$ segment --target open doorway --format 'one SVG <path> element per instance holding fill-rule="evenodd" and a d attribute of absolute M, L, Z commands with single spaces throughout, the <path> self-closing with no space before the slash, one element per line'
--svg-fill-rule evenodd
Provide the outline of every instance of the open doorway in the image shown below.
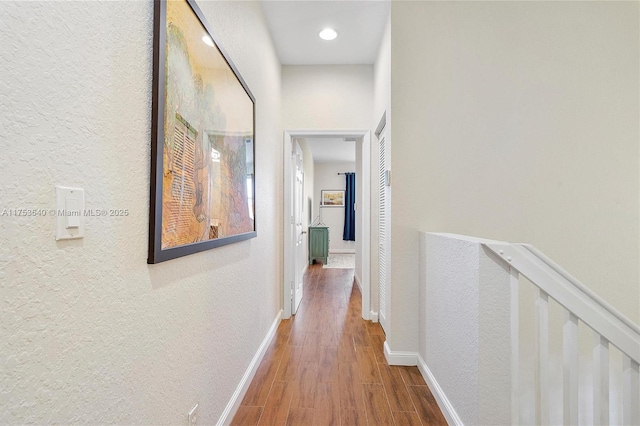
<path fill-rule="evenodd" d="M 328 266 L 326 261 L 324 267 L 338 267 L 355 269 L 355 215 L 353 194 L 360 190 L 354 185 L 347 185 L 347 182 L 354 184 L 356 175 L 356 138 L 334 137 L 308 137 L 303 140 L 306 150 L 313 158 L 313 162 L 307 162 L 313 172 L 313 176 L 308 185 L 308 195 L 311 206 L 312 222 L 316 236 L 326 233 L 328 238 L 327 253 L 320 253 L 317 249 L 321 248 L 317 239 L 309 235 L 309 243 L 312 248 L 311 259 L 320 254 L 328 254 Z M 316 227 L 322 228 L 317 231 Z"/>
<path fill-rule="evenodd" d="M 296 285 L 296 277 L 300 272 L 300 238 L 302 232 L 306 243 L 306 230 L 301 226 L 295 211 L 300 202 L 296 198 L 296 140 L 310 138 L 342 138 L 355 141 L 356 153 L 355 169 L 357 190 L 355 218 L 356 230 L 356 240 L 354 245 L 356 262 L 355 277 L 362 294 L 362 318 L 367 320 L 371 318 L 370 289 L 370 237 L 371 233 L 370 214 L 371 197 L 370 192 L 371 170 L 370 164 L 371 150 L 370 131 L 286 131 L 284 137 L 284 261 L 283 302 L 283 317 L 288 318 L 295 313 L 298 289 L 303 296 L 304 290 Z M 307 190 L 302 196 L 308 223 L 312 223 L 317 217 L 315 206 L 319 207 L 320 201 Z"/>

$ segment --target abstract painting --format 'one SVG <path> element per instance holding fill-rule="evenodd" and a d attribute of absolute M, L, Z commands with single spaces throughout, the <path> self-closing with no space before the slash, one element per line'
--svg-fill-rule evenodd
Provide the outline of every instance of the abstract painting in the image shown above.
<path fill-rule="evenodd" d="M 156 263 L 251 238 L 257 235 L 255 226 L 254 115 L 255 99 L 230 59 L 221 47 L 197 5 L 191 0 L 155 1 L 154 36 L 154 64 L 150 219 L 148 263 Z"/>

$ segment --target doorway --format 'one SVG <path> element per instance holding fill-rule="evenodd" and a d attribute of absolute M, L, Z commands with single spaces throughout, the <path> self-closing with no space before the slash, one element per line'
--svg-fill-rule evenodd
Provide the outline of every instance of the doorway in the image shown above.
<path fill-rule="evenodd" d="M 299 266 L 296 261 L 296 251 L 299 234 L 296 226 L 295 198 L 296 194 L 294 177 L 295 161 L 295 138 L 338 137 L 355 139 L 358 146 L 356 160 L 358 194 L 357 198 L 356 221 L 356 281 L 362 293 L 362 303 L 361 314 L 363 319 L 367 320 L 371 319 L 370 286 L 370 259 L 371 255 L 370 244 L 371 226 L 370 215 L 371 197 L 370 193 L 371 169 L 370 161 L 371 155 L 371 139 L 369 131 L 285 131 L 284 138 L 284 253 L 283 308 L 283 318 L 288 318 L 295 313 L 296 276 Z M 308 199 L 306 193 L 302 199 Z M 301 289 L 301 295 L 305 290 Z"/>

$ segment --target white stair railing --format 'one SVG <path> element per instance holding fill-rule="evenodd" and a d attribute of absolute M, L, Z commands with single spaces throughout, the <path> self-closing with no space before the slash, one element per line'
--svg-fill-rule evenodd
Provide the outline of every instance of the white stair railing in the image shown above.
<path fill-rule="evenodd" d="M 623 357 L 622 374 L 622 423 L 626 425 L 640 425 L 640 328 L 531 245 L 484 241 L 483 245 L 500 257 L 510 267 L 511 281 L 511 375 L 512 380 L 511 411 L 512 421 L 520 423 L 519 380 L 519 276 L 525 276 L 535 287 L 536 294 L 535 307 L 535 397 L 534 424 L 550 424 L 549 353 L 549 299 L 553 299 L 563 307 L 563 395 L 562 400 L 563 424 L 578 425 L 579 359 L 578 325 L 581 321 L 593 330 L 593 405 L 593 424 L 608 425 L 610 421 L 610 358 L 609 354 L 611 345 L 621 351 Z"/>

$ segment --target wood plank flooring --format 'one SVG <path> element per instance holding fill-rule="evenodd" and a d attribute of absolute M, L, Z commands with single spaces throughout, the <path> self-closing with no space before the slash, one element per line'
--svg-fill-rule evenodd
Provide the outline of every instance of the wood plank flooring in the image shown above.
<path fill-rule="evenodd" d="M 383 353 L 384 333 L 379 324 L 363 320 L 360 315 L 361 293 L 353 281 L 353 269 L 323 269 L 321 265 L 313 264 L 304 276 L 305 293 L 297 314 L 289 320 L 283 320 L 233 420 L 232 425 L 410 425 L 447 425 L 445 420 L 417 367 L 388 366 Z"/>

